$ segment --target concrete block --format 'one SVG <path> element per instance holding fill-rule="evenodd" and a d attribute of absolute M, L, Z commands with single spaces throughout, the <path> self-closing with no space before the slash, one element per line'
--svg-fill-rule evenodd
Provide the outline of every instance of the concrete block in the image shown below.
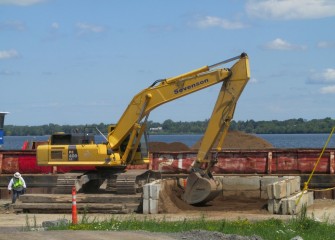
<path fill-rule="evenodd" d="M 291 193 L 293 193 L 300 192 L 301 190 L 301 177 L 299 176 L 284 176 L 283 178 L 290 182 L 291 186 Z"/>
<path fill-rule="evenodd" d="M 301 191 L 301 178 L 302 177 L 298 176 L 294 179 L 295 183 L 295 188 L 296 186 L 295 192 L 297 192 Z"/>
<path fill-rule="evenodd" d="M 263 199 L 269 199 L 268 195 L 266 190 L 261 190 L 260 193 L 260 198 Z"/>
<path fill-rule="evenodd" d="M 142 209 L 143 213 L 144 214 L 150 214 L 150 210 L 149 199 L 143 199 L 143 211 Z"/>
<path fill-rule="evenodd" d="M 150 184 L 145 184 L 143 187 L 143 199 L 149 200 L 148 199 L 150 198 L 150 194 L 149 196 L 150 192 L 150 189 L 149 188 Z"/>
<path fill-rule="evenodd" d="M 159 197 L 161 189 L 161 186 L 160 181 L 155 181 L 148 184 L 145 184 L 143 187 L 143 213 L 146 214 L 154 214 L 158 213 L 158 209 Z"/>
<path fill-rule="evenodd" d="M 266 191 L 267 193 L 268 199 L 274 199 L 274 184 L 269 184 L 271 185 L 267 185 Z"/>
<path fill-rule="evenodd" d="M 291 188 L 292 182 L 291 180 L 286 180 L 285 184 L 286 186 L 286 196 L 284 197 L 289 197 L 291 194 L 295 192 L 295 188 Z M 294 190 L 293 192 L 291 191 Z"/>
<path fill-rule="evenodd" d="M 159 204 L 159 199 L 154 199 L 150 198 L 148 199 L 143 199 L 143 214 L 157 214 L 159 211 L 158 202 Z"/>
<path fill-rule="evenodd" d="M 157 214 L 158 212 L 158 208 L 159 210 L 158 204 L 159 200 L 149 199 L 149 204 L 150 214 Z"/>
<path fill-rule="evenodd" d="M 273 184 L 273 194 L 275 199 L 280 199 L 286 197 L 287 197 L 287 182 L 284 180 L 277 182 Z"/>
<path fill-rule="evenodd" d="M 277 176 L 264 176 L 260 178 L 260 180 L 261 190 L 265 190 L 263 191 L 267 190 L 267 186 L 274 183 L 275 182 L 277 182 L 280 178 Z"/>
<path fill-rule="evenodd" d="M 259 176 L 243 177 L 236 176 L 232 177 L 223 177 L 222 180 L 223 191 L 228 190 L 237 190 L 241 191 L 248 190 L 260 190 L 260 178 Z"/>
<path fill-rule="evenodd" d="M 287 215 L 294 215 L 300 212 L 302 208 L 305 204 L 306 207 L 308 207 L 313 204 L 313 194 L 314 193 L 305 191 L 304 193 L 300 192 L 290 197 L 282 199 L 282 214 Z"/>
<path fill-rule="evenodd" d="M 314 194 L 312 191 L 307 193 L 308 197 L 306 198 L 308 198 L 307 202 L 309 207 L 310 206 L 314 204 Z"/>
<path fill-rule="evenodd" d="M 161 189 L 161 185 L 159 184 L 153 184 L 149 186 L 150 194 L 149 192 L 150 199 L 157 200 L 159 200 L 159 194 Z"/>
<path fill-rule="evenodd" d="M 152 199 L 150 198 L 157 200 L 159 199 L 159 195 L 161 188 L 161 184 L 155 181 L 155 182 L 150 183 L 143 186 L 143 198 L 146 199 Z"/>
<path fill-rule="evenodd" d="M 272 183 L 266 187 L 267 192 L 269 199 L 274 199 L 272 198 L 278 199 L 286 197 L 288 197 L 291 195 L 300 191 L 300 177 L 298 176 L 289 176 L 282 178 L 277 178 L 282 180 L 275 182 Z"/>
<path fill-rule="evenodd" d="M 267 207 L 269 212 L 273 214 L 277 214 L 281 212 L 281 208 L 282 202 L 281 200 L 274 199 L 270 199 L 269 198 Z"/>

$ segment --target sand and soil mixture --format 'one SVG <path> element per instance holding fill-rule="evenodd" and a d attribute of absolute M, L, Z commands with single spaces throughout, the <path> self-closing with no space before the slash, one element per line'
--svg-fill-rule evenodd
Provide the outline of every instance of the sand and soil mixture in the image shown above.
<path fill-rule="evenodd" d="M 164 190 L 160 192 L 160 204 L 159 208 L 161 213 L 185 213 L 185 211 L 192 212 L 197 212 L 201 211 L 206 212 L 228 212 L 232 211 L 241 213 L 245 212 L 250 213 L 265 214 L 269 214 L 266 208 L 267 204 L 267 200 L 261 199 L 231 198 L 220 196 L 214 199 L 214 200 L 202 205 L 195 205 L 197 206 L 190 205 L 183 201 L 181 198 L 183 192 L 181 187 L 177 186 L 173 181 L 163 182 L 162 189 Z"/>
<path fill-rule="evenodd" d="M 222 146 L 221 145 L 222 149 L 264 149 L 273 148 L 272 144 L 261 138 L 251 134 L 247 134 L 243 132 L 237 131 L 229 131 L 226 137 Z M 149 148 L 151 152 L 155 152 L 178 151 L 195 151 L 199 148 L 202 138 L 197 143 L 190 147 L 180 142 L 164 143 L 166 142 L 149 142 Z M 215 147 L 218 144 L 214 144 Z"/>

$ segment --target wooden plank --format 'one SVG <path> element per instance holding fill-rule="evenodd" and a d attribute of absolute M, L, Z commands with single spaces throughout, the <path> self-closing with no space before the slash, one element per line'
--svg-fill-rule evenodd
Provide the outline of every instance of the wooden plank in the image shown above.
<path fill-rule="evenodd" d="M 77 194 L 76 197 L 77 203 L 130 203 L 134 202 L 138 203 L 141 202 L 142 198 L 141 194 L 131 195 L 104 194 Z M 24 203 L 72 203 L 72 194 L 26 194 L 21 196 L 20 197 L 20 201 Z"/>
<path fill-rule="evenodd" d="M 20 211 L 26 212 L 43 213 L 41 212 L 48 213 L 53 213 L 57 212 L 72 213 L 72 203 L 23 203 L 17 202 L 13 207 L 15 212 L 22 212 Z M 127 213 L 136 212 L 139 208 L 140 204 L 113 204 L 81 203 L 77 203 L 77 209 L 79 213 L 82 212 L 93 213 L 97 212 L 112 213 Z"/>

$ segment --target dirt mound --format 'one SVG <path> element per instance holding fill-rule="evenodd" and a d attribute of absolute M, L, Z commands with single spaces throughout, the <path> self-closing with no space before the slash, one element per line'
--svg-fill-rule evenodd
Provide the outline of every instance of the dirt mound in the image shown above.
<path fill-rule="evenodd" d="M 254 135 L 238 131 L 229 131 L 223 144 L 222 149 L 257 149 L 274 148 L 270 143 L 263 139 Z M 161 152 L 168 151 L 172 152 L 181 151 L 189 151 L 198 149 L 200 145 L 202 138 L 196 143 L 191 148 L 184 144 L 185 143 L 177 142 L 168 143 L 162 142 L 149 142 L 149 148 L 150 152 Z"/>
<path fill-rule="evenodd" d="M 248 199 L 244 198 L 239 199 L 235 197 L 233 198 L 225 198 L 222 196 L 216 197 L 213 201 L 206 203 L 208 204 L 194 206 L 186 203 L 181 198 L 183 192 L 181 188 L 173 181 L 165 181 L 162 185 L 163 191 L 160 192 L 160 202 L 159 208 L 161 213 L 179 213 L 187 211 L 233 211 L 240 212 L 257 213 L 261 213 L 268 214 L 266 208 L 267 200 L 261 199 Z"/>
<path fill-rule="evenodd" d="M 229 131 L 226 137 L 222 146 L 220 146 L 224 149 L 258 149 L 273 148 L 273 145 L 261 138 L 254 135 L 238 131 Z M 202 139 L 200 139 L 196 144 L 191 147 L 193 149 L 198 149 L 200 145 Z M 214 146 L 216 145 L 215 143 Z"/>
<path fill-rule="evenodd" d="M 178 142 L 167 143 L 163 142 L 149 142 L 149 148 L 150 152 L 156 152 L 167 151 L 171 152 L 178 151 L 190 151 L 191 149 L 186 145 L 184 143 Z"/>

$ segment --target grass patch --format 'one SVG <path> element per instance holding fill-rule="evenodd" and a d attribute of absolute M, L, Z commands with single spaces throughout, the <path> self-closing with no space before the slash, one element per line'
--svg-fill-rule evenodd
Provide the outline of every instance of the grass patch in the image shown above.
<path fill-rule="evenodd" d="M 104 220 L 91 219 L 88 215 L 85 214 L 77 225 L 70 224 L 65 226 L 56 227 L 52 230 L 91 230 L 114 231 L 119 231 L 132 230 L 130 231 L 142 230 L 152 232 L 181 232 L 195 230 L 217 231 L 226 234 L 236 234 L 246 236 L 251 236 L 256 235 L 260 236 L 264 239 L 274 239 L 283 240 L 290 239 L 299 235 L 305 240 L 314 239 L 335 239 L 335 233 L 334 229 L 335 225 L 325 222 L 319 222 L 312 218 L 307 217 L 306 212 L 302 211 L 303 212 L 296 217 L 288 221 L 284 221 L 272 218 L 272 219 L 253 222 L 242 218 L 234 221 L 220 220 L 207 220 L 204 216 L 200 216 L 199 219 L 191 220 L 185 219 L 181 221 L 168 221 L 164 218 L 160 219 L 145 218 L 140 220 L 134 215 L 126 219 L 118 219 L 112 216 L 111 218 Z"/>

